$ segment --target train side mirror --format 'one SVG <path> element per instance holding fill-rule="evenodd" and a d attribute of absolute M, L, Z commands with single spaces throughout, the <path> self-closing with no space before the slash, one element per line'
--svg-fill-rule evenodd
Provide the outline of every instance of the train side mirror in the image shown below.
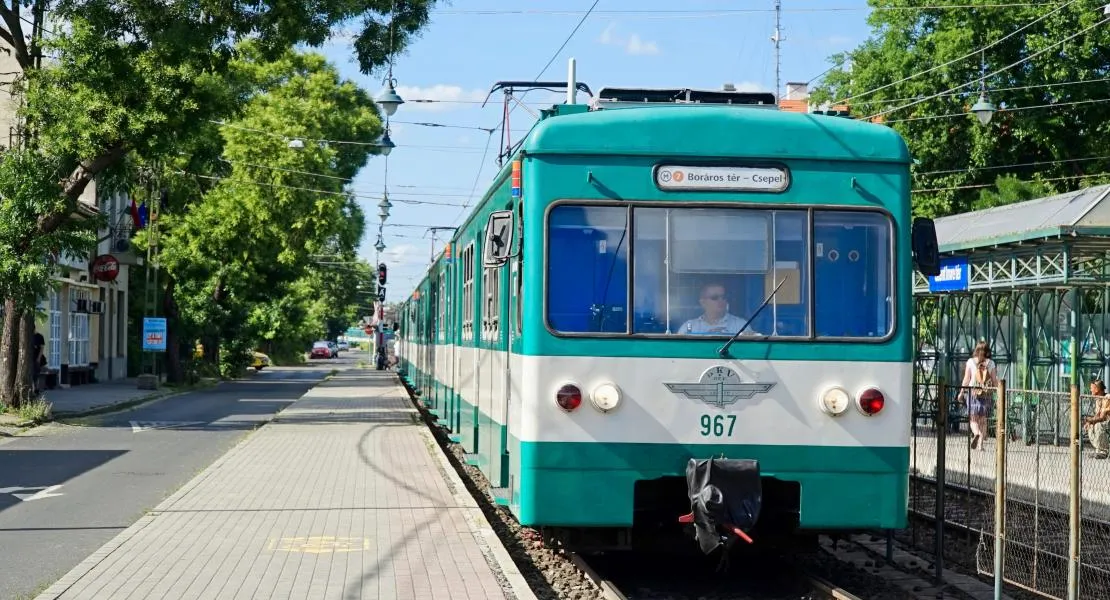
<path fill-rule="evenodd" d="M 487 222 L 483 252 L 484 256 L 484 266 L 493 267 L 504 265 L 511 256 L 511 250 L 514 233 L 514 213 L 510 210 L 502 210 L 491 213 Z"/>
<path fill-rule="evenodd" d="M 936 276 L 940 274 L 940 262 L 939 247 L 934 222 L 930 219 L 922 217 L 914 218 L 911 233 L 911 243 L 914 262 L 921 273 L 926 276 Z"/>

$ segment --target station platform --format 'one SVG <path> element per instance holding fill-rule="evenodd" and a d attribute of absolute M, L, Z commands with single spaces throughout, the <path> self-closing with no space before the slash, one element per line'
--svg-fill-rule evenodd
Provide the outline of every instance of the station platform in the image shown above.
<path fill-rule="evenodd" d="M 533 594 L 392 372 L 351 370 L 329 378 L 288 407 L 37 597 L 41 599 L 217 598 L 392 599 L 535 599 Z"/>
<path fill-rule="evenodd" d="M 1069 508 L 1070 486 L 1070 448 L 1065 440 L 1058 445 L 1042 442 L 1030 446 L 1019 439 L 1006 441 L 1006 487 L 1008 497 L 1067 513 Z M 993 493 L 996 479 L 996 440 L 992 437 L 986 440 L 983 451 L 970 449 L 969 435 L 965 432 L 947 434 L 945 449 L 946 482 L 951 485 L 962 486 Z M 1092 447 L 1085 441 L 1080 459 L 1082 510 L 1082 516 L 1110 523 L 1110 459 L 1095 459 Z M 936 479 L 938 442 L 935 431 L 920 427 L 915 437 L 911 438 L 910 455 L 910 471 L 931 479 Z"/>

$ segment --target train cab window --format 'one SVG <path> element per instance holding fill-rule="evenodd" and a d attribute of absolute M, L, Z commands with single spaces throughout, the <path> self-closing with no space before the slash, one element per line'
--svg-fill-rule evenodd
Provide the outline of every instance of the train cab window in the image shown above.
<path fill-rule="evenodd" d="M 814 218 L 814 249 L 816 309 L 816 335 L 821 337 L 884 338 L 892 332 L 894 309 L 893 305 L 892 224 L 888 216 L 875 212 L 849 211 L 816 211 Z"/>
<path fill-rule="evenodd" d="M 805 210 L 770 210 L 739 208 L 635 208 L 634 213 L 634 302 L 633 325 L 635 333 L 731 336 L 752 319 L 743 332 L 754 336 L 792 337 L 809 335 L 807 244 L 808 216 Z M 778 291 L 757 315 L 757 308 L 778 286 Z"/>
<path fill-rule="evenodd" d="M 628 259 L 628 207 L 558 205 L 550 211 L 548 226 L 547 296 L 547 320 L 550 327 L 559 332 L 576 333 L 627 333 Z"/>

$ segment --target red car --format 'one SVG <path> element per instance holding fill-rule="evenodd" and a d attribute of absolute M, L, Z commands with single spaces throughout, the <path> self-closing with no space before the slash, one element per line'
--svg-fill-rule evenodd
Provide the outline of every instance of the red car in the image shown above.
<path fill-rule="evenodd" d="M 334 358 L 337 353 L 332 348 L 328 342 L 324 341 L 318 341 L 320 342 L 315 342 L 310 354 L 310 358 L 314 359 L 318 358 L 327 359 Z"/>

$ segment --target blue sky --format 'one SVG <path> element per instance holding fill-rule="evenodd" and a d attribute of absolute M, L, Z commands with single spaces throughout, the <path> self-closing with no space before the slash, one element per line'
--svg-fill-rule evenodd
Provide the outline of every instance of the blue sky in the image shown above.
<path fill-rule="evenodd" d="M 484 109 L 479 105 L 492 85 L 498 80 L 532 80 L 567 37 L 594 0 L 458 0 L 439 6 L 423 35 L 395 60 L 394 75 L 405 103 L 392 118 L 391 137 L 397 145 L 388 160 L 388 185 L 393 206 L 385 230 L 383 259 L 390 267 L 387 302 L 403 300 L 426 270 L 432 253 L 433 237 L 422 227 L 459 225 L 469 210 L 461 210 L 468 198 L 479 198 L 495 175 L 500 132 L 494 134 L 488 154 L 482 159 L 488 135 L 475 127 L 492 128 L 500 123 L 502 111 L 500 91 Z M 564 81 L 569 57 L 577 58 L 577 78 L 595 90 L 608 86 L 688 87 L 718 89 L 727 81 L 742 89 L 772 90 L 776 81 L 772 36 L 775 29 L 774 0 L 689 0 L 679 3 L 656 0 L 602 0 L 545 73 L 542 79 Z M 866 0 L 784 0 L 781 82 L 809 80 L 828 68 L 827 56 L 859 45 L 868 35 Z M 360 74 L 349 43 L 337 42 L 320 49 L 346 76 L 377 96 L 383 81 Z M 373 158 L 354 181 L 353 190 L 380 196 L 385 180 L 385 159 Z M 360 255 L 373 261 L 378 219 L 375 201 L 365 201 L 369 229 Z M 510 117 L 513 142 L 525 134 L 535 119 L 519 107 Z M 555 95 L 535 91 L 524 100 L 534 109 L 558 99 Z M 448 233 L 440 231 L 433 246 L 440 252 Z M 414 122 L 437 123 L 454 127 L 426 127 Z M 442 101 L 417 104 L 417 99 Z"/>

